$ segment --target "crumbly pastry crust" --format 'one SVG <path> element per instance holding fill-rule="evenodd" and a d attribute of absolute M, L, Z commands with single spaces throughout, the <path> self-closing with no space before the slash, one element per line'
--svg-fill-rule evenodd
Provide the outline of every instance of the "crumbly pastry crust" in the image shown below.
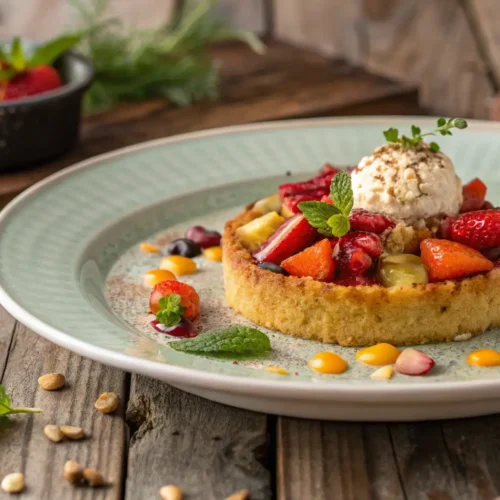
<path fill-rule="evenodd" d="M 480 275 L 462 280 L 407 287 L 386 288 L 379 286 L 367 286 L 345 287 L 316 281 L 311 278 L 287 277 L 261 269 L 253 261 L 250 253 L 240 242 L 235 234 L 237 228 L 261 215 L 249 208 L 239 216 L 226 224 L 223 240 L 223 261 L 226 298 L 231 307 L 255 323 L 293 336 L 346 346 L 365 346 L 383 342 L 399 345 L 413 345 L 449 341 L 462 334 L 479 335 L 489 328 L 500 325 L 500 268 L 496 268 L 486 275 Z"/>

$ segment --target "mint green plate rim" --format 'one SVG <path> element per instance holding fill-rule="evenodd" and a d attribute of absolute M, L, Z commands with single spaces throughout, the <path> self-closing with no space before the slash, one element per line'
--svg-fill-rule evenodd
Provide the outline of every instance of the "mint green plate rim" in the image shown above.
<path fill-rule="evenodd" d="M 401 403 L 405 400 L 417 401 L 472 401 L 484 398 L 497 398 L 500 387 L 500 379 L 470 380 L 455 382 L 396 384 L 375 385 L 368 380 L 366 384 L 350 385 L 332 380 L 327 384 L 316 385 L 308 381 L 281 381 L 280 377 L 267 379 L 217 374 L 137 357 L 96 346 L 78 339 L 29 313 L 23 306 L 22 300 L 16 301 L 0 283 L 0 304 L 14 317 L 29 328 L 54 343 L 91 359 L 128 371 L 139 373 L 175 384 L 219 391 L 228 393 L 296 398 L 302 400 L 370 401 L 396 401 Z M 284 122 L 270 122 L 221 128 L 169 137 L 132 146 L 86 160 L 53 175 L 29 188 L 7 205 L 0 214 L 0 251 L 4 230 L 9 222 L 21 214 L 25 204 L 35 199 L 40 192 L 53 188 L 59 182 L 85 169 L 91 169 L 110 159 L 122 159 L 136 152 L 183 142 L 258 131 L 277 131 L 296 128 L 310 129 L 316 127 L 341 126 L 385 125 L 389 124 L 407 126 L 411 123 L 426 126 L 434 124 L 436 117 L 404 117 L 382 116 L 378 117 L 346 117 L 342 118 L 293 120 Z M 470 120 L 469 125 L 473 131 L 500 132 L 500 123 Z M 129 213 L 117 218 L 117 221 L 131 215 Z M 99 169 L 95 169 L 94 174 L 98 176 Z M 75 255 L 73 259 L 78 260 L 80 256 Z M 225 185 L 218 183 L 217 188 Z M 330 161 L 336 162 L 333 156 Z"/>

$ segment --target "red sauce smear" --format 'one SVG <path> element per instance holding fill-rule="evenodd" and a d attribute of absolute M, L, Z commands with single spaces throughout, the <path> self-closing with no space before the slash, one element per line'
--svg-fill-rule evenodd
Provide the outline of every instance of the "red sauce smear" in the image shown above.
<path fill-rule="evenodd" d="M 151 325 L 157 332 L 168 335 L 177 337 L 190 338 L 195 337 L 199 334 L 192 322 L 187 319 L 183 318 L 180 323 L 171 327 L 168 327 L 157 320 L 151 321 Z"/>

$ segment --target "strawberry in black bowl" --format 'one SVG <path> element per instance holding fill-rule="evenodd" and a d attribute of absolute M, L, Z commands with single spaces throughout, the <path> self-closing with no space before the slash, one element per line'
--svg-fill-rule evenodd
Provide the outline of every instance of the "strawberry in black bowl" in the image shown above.
<path fill-rule="evenodd" d="M 11 171 L 19 168 L 38 164 L 44 161 L 58 157 L 71 149 L 78 139 L 81 116 L 81 104 L 84 93 L 91 83 L 93 75 L 92 67 L 86 59 L 69 51 L 81 38 L 77 35 L 66 35 L 42 44 L 32 43 L 15 38 L 12 42 L 3 44 L 0 48 L 0 156 L 0 171 Z"/>

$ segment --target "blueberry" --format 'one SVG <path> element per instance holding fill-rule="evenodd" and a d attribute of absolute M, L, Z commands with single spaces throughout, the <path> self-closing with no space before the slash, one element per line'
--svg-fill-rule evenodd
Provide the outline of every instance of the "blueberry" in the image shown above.
<path fill-rule="evenodd" d="M 192 258 L 201 255 L 201 249 L 199 245 L 193 241 L 186 238 L 182 238 L 171 242 L 167 248 L 167 255 L 179 255 L 185 257 Z"/>
<path fill-rule="evenodd" d="M 258 267 L 275 273 L 284 275 L 285 276 L 289 276 L 289 273 L 284 269 L 280 266 L 273 263 L 267 262 L 263 262 L 258 264 Z"/>

